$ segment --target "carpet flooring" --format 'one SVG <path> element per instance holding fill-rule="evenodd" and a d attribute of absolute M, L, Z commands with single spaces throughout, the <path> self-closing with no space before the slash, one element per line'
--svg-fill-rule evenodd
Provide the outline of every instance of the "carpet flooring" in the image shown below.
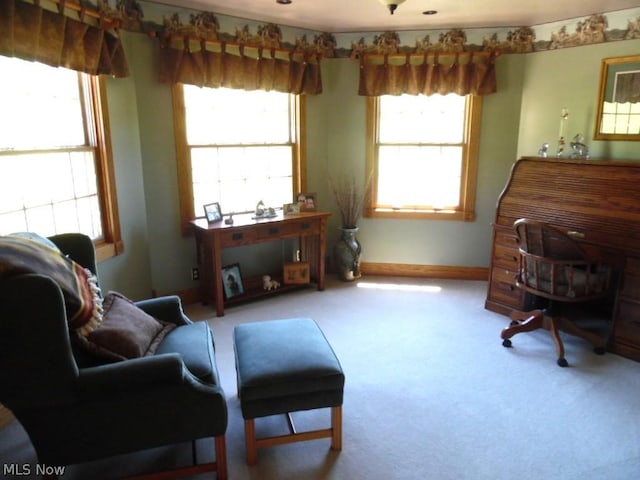
<path fill-rule="evenodd" d="M 272 480 L 325 479 L 366 480 L 388 479 L 485 480 L 577 480 L 594 479 L 625 480 L 640 477 L 640 363 L 612 354 L 597 356 L 583 340 L 564 336 L 568 368 L 557 367 L 554 346 L 548 331 L 537 331 L 514 336 L 512 349 L 503 348 L 499 334 L 509 319 L 484 309 L 487 282 L 370 277 L 349 284 L 330 279 L 324 292 L 307 289 L 229 308 L 224 317 L 217 317 L 209 306 L 193 305 L 186 308 L 191 319 L 210 323 L 216 337 L 217 359 L 229 407 L 228 447 L 229 479 Z M 242 322 L 309 316 L 317 321 L 332 345 L 346 374 L 343 414 L 343 451 L 331 452 L 329 438 L 259 450 L 259 465 L 249 468 L 245 461 L 243 422 L 237 397 L 232 340 L 233 328 Z M 142 471 L 190 463 L 190 445 L 179 445 L 67 468 L 63 479 L 109 479 Z M 15 421 L 0 432 L 0 462 L 35 465 L 35 455 L 21 426 Z M 329 426 L 329 409 L 297 413 L 293 416 L 299 430 Z M 287 433 L 284 417 L 268 417 L 257 421 L 258 434 Z M 213 450 L 213 440 L 198 440 L 198 450 L 205 461 Z"/>

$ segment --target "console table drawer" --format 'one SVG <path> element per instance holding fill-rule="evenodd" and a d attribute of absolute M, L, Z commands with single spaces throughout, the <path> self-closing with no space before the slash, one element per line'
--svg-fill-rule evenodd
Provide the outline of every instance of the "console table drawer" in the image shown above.
<path fill-rule="evenodd" d="M 268 224 L 262 225 L 256 228 L 257 238 L 262 239 L 279 238 L 319 234 L 319 222 L 308 221 L 310 222 L 301 222 L 277 224 Z"/>
<path fill-rule="evenodd" d="M 243 229 L 241 230 L 236 230 L 224 231 L 220 233 L 220 241 L 222 247 L 229 247 L 245 245 L 253 243 L 257 240 L 258 236 L 256 231 L 253 229 Z"/>

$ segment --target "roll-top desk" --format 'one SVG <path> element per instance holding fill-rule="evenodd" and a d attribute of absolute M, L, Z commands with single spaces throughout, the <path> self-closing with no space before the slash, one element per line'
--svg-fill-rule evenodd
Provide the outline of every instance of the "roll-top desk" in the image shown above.
<path fill-rule="evenodd" d="M 490 310 L 507 315 L 514 309 L 525 309 L 525 294 L 514 285 L 518 267 L 518 246 L 512 226 L 517 218 L 529 218 L 545 222 L 563 229 L 585 248 L 595 249 L 617 268 L 618 276 L 617 291 L 614 296 L 612 314 L 612 332 L 608 350 L 640 362 L 640 162 L 525 157 L 515 163 L 508 181 L 498 200 L 493 233 L 489 287 L 485 307 Z"/>

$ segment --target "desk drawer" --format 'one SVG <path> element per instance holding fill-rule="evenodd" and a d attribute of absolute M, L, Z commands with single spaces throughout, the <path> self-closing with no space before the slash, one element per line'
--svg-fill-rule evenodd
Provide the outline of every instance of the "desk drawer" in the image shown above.
<path fill-rule="evenodd" d="M 505 230 L 499 229 L 501 230 L 495 229 L 495 238 L 494 243 L 496 244 L 514 248 L 517 249 L 518 247 L 518 242 L 516 234 L 513 230 Z"/>
<path fill-rule="evenodd" d="M 257 232 L 252 229 L 244 229 L 240 230 L 234 230 L 224 231 L 220 233 L 221 247 L 231 247 L 245 245 L 253 243 L 257 240 Z"/>
<path fill-rule="evenodd" d="M 517 248 L 504 246 L 497 244 L 494 246 L 493 259 L 493 267 L 500 267 L 516 272 L 518 271 L 519 256 L 519 252 Z"/>
<path fill-rule="evenodd" d="M 625 273 L 640 277 L 640 258 L 631 257 L 627 257 L 626 262 Z"/>
<path fill-rule="evenodd" d="M 640 348 L 640 302 L 623 300 L 619 300 L 617 314 L 614 325 L 614 338 Z"/>
<path fill-rule="evenodd" d="M 489 300 L 517 309 L 522 309 L 524 298 L 524 292 L 520 289 L 516 287 L 511 273 L 505 270 L 493 269 L 492 274 L 489 292 Z"/>

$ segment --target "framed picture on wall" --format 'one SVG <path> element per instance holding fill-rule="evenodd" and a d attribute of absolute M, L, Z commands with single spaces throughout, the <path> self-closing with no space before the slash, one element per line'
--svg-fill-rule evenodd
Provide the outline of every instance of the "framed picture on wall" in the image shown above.
<path fill-rule="evenodd" d="M 220 204 L 217 202 L 215 202 L 210 204 L 204 205 L 205 216 L 206 216 L 208 222 L 211 223 L 217 222 L 222 220 L 222 214 Z"/>
<path fill-rule="evenodd" d="M 235 263 L 222 268 L 222 274 L 223 288 L 225 296 L 228 299 L 244 294 L 244 289 L 239 264 Z"/>

